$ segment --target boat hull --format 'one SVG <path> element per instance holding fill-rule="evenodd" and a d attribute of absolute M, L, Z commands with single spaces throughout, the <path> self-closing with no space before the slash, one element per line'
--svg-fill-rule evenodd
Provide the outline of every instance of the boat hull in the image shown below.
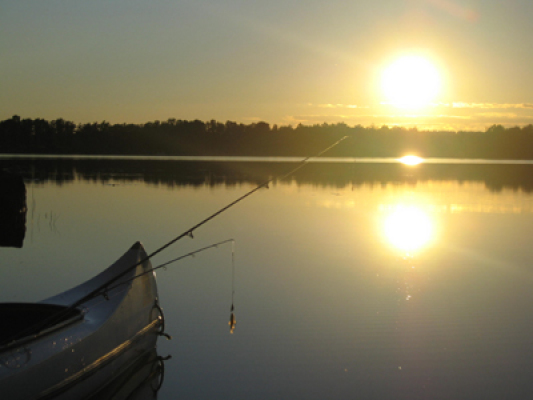
<path fill-rule="evenodd" d="M 131 268 L 145 258 L 146 254 L 141 244 L 137 243 L 114 264 L 94 278 L 79 286 L 46 300 L 41 303 L 68 306 L 73 304 L 106 282 L 130 269 L 118 280 L 112 284 L 106 294 L 90 299 L 82 305 L 82 318 L 56 330 L 14 342 L 0 351 L 0 392 L 5 400 L 32 399 L 82 399 L 87 393 L 113 379 L 115 373 L 134 361 L 142 353 L 155 346 L 161 324 L 162 313 L 159 307 L 155 275 L 148 260 L 132 269 Z"/>

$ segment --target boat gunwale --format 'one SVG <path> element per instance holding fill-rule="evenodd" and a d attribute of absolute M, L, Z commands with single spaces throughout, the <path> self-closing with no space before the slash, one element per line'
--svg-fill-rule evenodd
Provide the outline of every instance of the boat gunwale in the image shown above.
<path fill-rule="evenodd" d="M 161 325 L 161 318 L 156 318 L 135 334 L 132 338 L 128 339 L 105 354 L 86 367 L 53 386 L 41 392 L 37 398 L 39 400 L 51 399 L 87 378 L 116 359 L 131 348 L 134 344 L 143 339 L 145 335 L 150 333 L 151 330 Z M 154 333 L 157 336 L 157 329 Z"/>

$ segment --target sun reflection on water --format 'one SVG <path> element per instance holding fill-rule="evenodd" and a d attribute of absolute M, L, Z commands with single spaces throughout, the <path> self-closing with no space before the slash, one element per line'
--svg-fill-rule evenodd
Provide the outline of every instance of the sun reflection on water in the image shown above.
<path fill-rule="evenodd" d="M 412 166 L 422 164 L 420 163 L 424 162 L 424 159 L 420 157 L 412 155 L 407 155 L 397 160 L 401 163 L 406 165 L 410 165 Z"/>
<path fill-rule="evenodd" d="M 433 223 L 429 216 L 421 209 L 415 206 L 397 206 L 386 218 L 384 222 L 384 232 L 386 237 L 391 244 L 402 251 L 408 252 L 412 252 L 420 249 L 429 243 L 433 236 Z"/>

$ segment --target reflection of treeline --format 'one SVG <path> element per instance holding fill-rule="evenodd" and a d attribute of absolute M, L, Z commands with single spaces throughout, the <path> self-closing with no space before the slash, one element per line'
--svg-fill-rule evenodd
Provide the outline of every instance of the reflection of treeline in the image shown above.
<path fill-rule="evenodd" d="M 67 184 L 76 180 L 105 184 L 116 184 L 143 183 L 173 187 L 236 186 L 243 184 L 257 185 L 269 179 L 282 176 L 295 167 L 294 163 L 245 162 L 198 162 L 194 161 L 98 159 L 19 159 L 0 159 L 0 168 L 8 168 L 21 173 L 25 180 L 35 182 L 52 181 L 59 185 Z M 492 191 L 500 191 L 505 188 L 533 192 L 533 165 L 517 164 L 506 165 L 488 164 L 424 164 L 414 167 L 397 164 L 333 163 L 310 163 L 293 175 L 279 180 L 275 180 L 274 184 L 291 182 L 297 185 L 314 185 L 318 187 L 344 188 L 367 185 L 402 184 L 414 184 L 418 182 L 437 181 L 481 182 Z"/>
<path fill-rule="evenodd" d="M 366 157 L 395 157 L 408 153 L 412 153 L 427 157 L 436 157 L 514 159 L 533 159 L 533 125 L 509 128 L 494 124 L 484 132 L 449 132 L 419 131 L 414 128 L 349 126 L 343 123 L 306 126 L 271 126 L 265 122 L 242 124 L 229 121 L 221 123 L 214 120 L 207 122 L 170 119 L 164 122 L 157 121 L 144 124 L 111 124 L 106 122 L 83 124 L 78 124 L 60 119 L 49 121 L 42 119 L 25 119 L 16 116 L 0 122 L 0 153 L 53 154 L 163 155 L 262 156 L 303 156 L 312 154 L 326 147 L 342 136 L 349 136 L 350 140 L 345 141 L 330 152 L 327 156 Z"/>

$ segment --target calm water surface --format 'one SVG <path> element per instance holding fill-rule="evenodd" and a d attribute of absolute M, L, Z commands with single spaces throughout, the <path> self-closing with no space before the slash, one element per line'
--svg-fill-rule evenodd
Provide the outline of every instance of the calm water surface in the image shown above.
<path fill-rule="evenodd" d="M 193 238 L 183 239 L 152 261 L 155 265 L 207 245 L 230 238 L 236 239 L 234 278 L 230 244 L 205 252 L 157 272 L 160 297 L 172 341 L 158 340 L 158 354 L 173 356 L 166 364 L 165 380 L 157 399 L 472 399 L 525 398 L 533 392 L 533 268 L 533 200 L 529 170 L 457 170 L 399 166 L 358 166 L 343 164 L 310 166 L 309 170 L 270 185 L 197 230 Z M 25 177 L 28 209 L 25 240 L 22 249 L 1 247 L 0 301 L 38 301 L 82 282 L 112 263 L 137 240 L 141 240 L 149 253 L 256 186 L 264 178 L 277 174 L 284 165 L 255 167 L 246 162 L 217 165 L 167 161 L 160 166 L 137 160 L 122 164 L 64 164 L 59 159 L 42 163 L 3 160 L 1 166 L 18 169 Z M 233 291 L 237 326 L 231 335 L 228 324 Z"/>

